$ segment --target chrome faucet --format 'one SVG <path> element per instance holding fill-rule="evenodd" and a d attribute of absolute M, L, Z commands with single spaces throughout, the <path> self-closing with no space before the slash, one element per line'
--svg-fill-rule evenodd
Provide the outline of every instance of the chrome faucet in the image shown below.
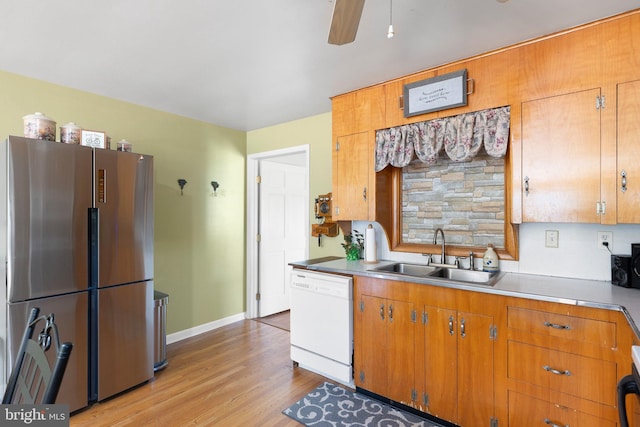
<path fill-rule="evenodd" d="M 437 244 L 437 239 L 438 233 L 439 231 L 442 236 L 442 241 L 441 258 L 440 263 L 442 264 L 446 264 L 445 253 L 445 239 L 444 232 L 441 228 L 437 228 L 434 234 L 434 238 L 433 243 L 434 245 Z"/>

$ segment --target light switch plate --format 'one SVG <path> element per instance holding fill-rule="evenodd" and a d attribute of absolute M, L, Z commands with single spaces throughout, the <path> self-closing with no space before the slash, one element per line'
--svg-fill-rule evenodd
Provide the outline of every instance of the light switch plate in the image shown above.
<path fill-rule="evenodd" d="M 546 230 L 545 233 L 545 247 L 552 248 L 558 248 L 559 244 L 559 231 L 557 230 Z"/>

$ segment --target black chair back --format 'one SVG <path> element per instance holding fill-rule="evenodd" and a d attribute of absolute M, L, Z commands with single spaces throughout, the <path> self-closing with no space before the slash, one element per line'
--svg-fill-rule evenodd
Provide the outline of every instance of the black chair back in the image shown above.
<path fill-rule="evenodd" d="M 63 378 L 73 345 L 67 341 L 61 345 L 53 314 L 38 317 L 39 308 L 32 308 L 13 369 L 9 378 L 2 402 L 4 404 L 54 404 Z M 52 370 L 49 364 L 46 352 L 53 347 L 56 354 L 56 359 Z M 33 334 L 36 328 L 43 327 L 34 340 Z"/>

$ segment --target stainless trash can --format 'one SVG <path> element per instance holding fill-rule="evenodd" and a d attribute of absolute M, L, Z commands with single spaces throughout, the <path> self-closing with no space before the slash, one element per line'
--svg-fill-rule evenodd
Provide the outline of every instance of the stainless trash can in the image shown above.
<path fill-rule="evenodd" d="M 168 363 L 166 353 L 166 307 L 168 303 L 168 294 L 154 290 L 154 316 L 155 320 L 154 331 L 155 338 L 154 357 L 154 372 L 164 368 Z"/>

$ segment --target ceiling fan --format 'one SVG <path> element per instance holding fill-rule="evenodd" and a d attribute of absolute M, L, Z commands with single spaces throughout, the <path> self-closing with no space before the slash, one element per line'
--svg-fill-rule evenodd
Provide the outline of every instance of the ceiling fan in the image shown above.
<path fill-rule="evenodd" d="M 365 0 L 335 0 L 334 7 L 328 39 L 328 44 L 341 45 L 353 42 L 355 39 L 363 9 Z"/>

